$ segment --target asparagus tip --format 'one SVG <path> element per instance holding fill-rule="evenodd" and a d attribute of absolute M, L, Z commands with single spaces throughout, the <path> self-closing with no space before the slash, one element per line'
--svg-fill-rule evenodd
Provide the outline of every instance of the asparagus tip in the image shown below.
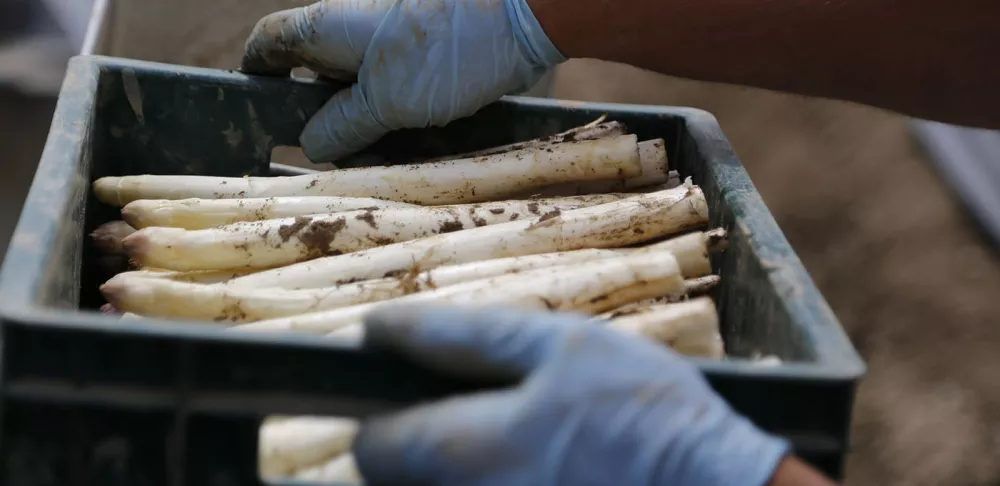
<path fill-rule="evenodd" d="M 119 177 L 102 177 L 93 182 L 93 188 L 94 193 L 98 200 L 106 204 L 116 206 L 121 206 L 120 202 L 118 199 L 117 187 L 120 179 Z"/>
<path fill-rule="evenodd" d="M 142 260 L 139 258 L 149 251 L 151 244 L 151 240 L 145 231 L 140 230 L 128 236 L 121 240 L 121 244 L 123 252 L 134 260 Z"/>
<path fill-rule="evenodd" d="M 133 206 L 134 202 L 122 207 L 121 214 L 123 220 L 134 228 L 141 228 L 147 226 L 143 223 L 142 216 L 142 212 L 138 210 Z"/>
<path fill-rule="evenodd" d="M 99 287 L 99 290 L 107 302 L 107 306 L 112 309 L 119 309 L 119 304 L 126 290 L 126 285 L 114 278 L 112 279 L 106 282 Z M 101 310 L 106 312 L 104 306 L 102 306 Z"/>

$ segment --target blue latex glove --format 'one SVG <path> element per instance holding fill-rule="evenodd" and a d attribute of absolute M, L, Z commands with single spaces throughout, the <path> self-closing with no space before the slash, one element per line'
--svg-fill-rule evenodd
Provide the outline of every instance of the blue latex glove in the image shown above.
<path fill-rule="evenodd" d="M 398 352 L 431 367 L 465 376 L 525 378 L 516 388 L 448 399 L 366 422 L 353 444 L 358 467 L 369 485 L 395 484 L 473 486 L 545 485 L 572 486 L 581 485 L 760 486 L 766 484 L 790 447 L 785 441 L 766 434 L 731 409 L 708 385 L 697 369 L 675 353 L 651 341 L 620 334 L 570 314 L 526 313 L 503 309 L 476 310 L 456 308 L 405 307 L 378 311 L 366 318 L 366 345 Z"/>
<path fill-rule="evenodd" d="M 309 6 L 275 13 L 261 20 L 248 40 L 241 70 L 256 74 L 287 74 L 292 67 L 304 66 L 320 74 L 340 78 L 343 73 L 357 73 L 357 84 L 337 94 L 310 120 L 299 138 L 304 152 L 312 161 L 326 162 L 360 150 L 393 129 L 438 126 L 469 115 L 506 94 L 529 88 L 551 67 L 566 60 L 543 32 L 524 0 L 325 0 Z"/>

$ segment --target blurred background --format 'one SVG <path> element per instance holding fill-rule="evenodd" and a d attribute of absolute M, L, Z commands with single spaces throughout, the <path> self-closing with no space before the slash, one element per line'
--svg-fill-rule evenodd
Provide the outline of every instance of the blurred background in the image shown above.
<path fill-rule="evenodd" d="M 1000 134 L 931 123 L 857 105 L 677 79 L 598 61 L 576 60 L 563 65 L 531 92 L 536 95 L 582 100 L 693 106 L 714 112 L 776 218 L 869 365 L 869 374 L 859 389 L 854 415 L 854 450 L 849 461 L 849 485 L 1000 485 L 1000 266 L 996 250 L 1000 227 Z M 5 176 L 0 181 L 0 243 L 5 249 L 42 150 L 66 60 L 76 52 L 87 52 L 206 67 L 236 68 L 244 39 L 258 18 L 273 11 L 310 2 L 299 0 L 0 0 L 0 128 L 4 145 Z"/>

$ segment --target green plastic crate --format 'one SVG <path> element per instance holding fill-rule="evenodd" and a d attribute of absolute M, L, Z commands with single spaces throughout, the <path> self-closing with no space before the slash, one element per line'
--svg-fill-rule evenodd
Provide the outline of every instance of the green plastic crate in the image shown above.
<path fill-rule="evenodd" d="M 100 224 L 117 217 L 117 209 L 99 204 L 90 193 L 90 183 L 100 176 L 138 174 L 263 175 L 275 146 L 294 145 L 305 122 L 334 92 L 334 86 L 313 83 L 248 77 L 238 73 L 83 55 L 71 61 L 41 163 L 0 275 L 0 314 L 3 344 L 0 404 L 4 484 L 153 485 L 256 484 L 257 425 L 266 414 L 323 414 L 361 417 L 484 385 L 465 383 L 408 365 L 397 358 L 360 351 L 350 344 L 317 341 L 304 336 L 270 337 L 229 333 L 212 328 L 155 321 L 126 322 L 98 313 L 100 279 L 93 262 L 96 254 L 85 235 Z M 713 267 L 724 280 L 717 294 L 723 334 L 731 360 L 724 362 L 697 361 L 715 388 L 738 410 L 762 427 L 790 438 L 799 454 L 835 478 L 841 475 L 855 386 L 865 367 L 768 211 L 712 115 L 686 108 L 582 103 L 510 97 L 446 127 L 393 133 L 365 154 L 392 162 L 402 155 L 443 155 L 525 139 L 582 125 L 603 114 L 623 122 L 642 138 L 665 138 L 672 167 L 701 185 L 709 201 L 711 224 L 730 230 L 730 250 L 713 257 Z M 757 353 L 778 355 L 787 363 L 774 367 L 759 367 L 746 358 Z"/>

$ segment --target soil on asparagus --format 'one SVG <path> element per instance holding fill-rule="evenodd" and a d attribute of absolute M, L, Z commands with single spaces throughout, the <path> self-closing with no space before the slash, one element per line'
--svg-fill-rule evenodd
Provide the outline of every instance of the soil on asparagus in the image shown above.
<path fill-rule="evenodd" d="M 956 199 L 942 183 L 908 133 L 903 117 L 866 107 L 739 88 L 670 79 L 629 68 L 586 61 L 572 61 L 555 78 L 555 94 L 560 98 L 695 106 L 714 112 L 787 236 L 868 363 L 869 374 L 860 387 L 854 414 L 854 451 L 848 463 L 848 486 L 910 486 L 996 484 L 1000 481 L 1000 450 L 995 446 L 1000 425 L 1000 271 L 997 255 L 978 235 Z"/>

